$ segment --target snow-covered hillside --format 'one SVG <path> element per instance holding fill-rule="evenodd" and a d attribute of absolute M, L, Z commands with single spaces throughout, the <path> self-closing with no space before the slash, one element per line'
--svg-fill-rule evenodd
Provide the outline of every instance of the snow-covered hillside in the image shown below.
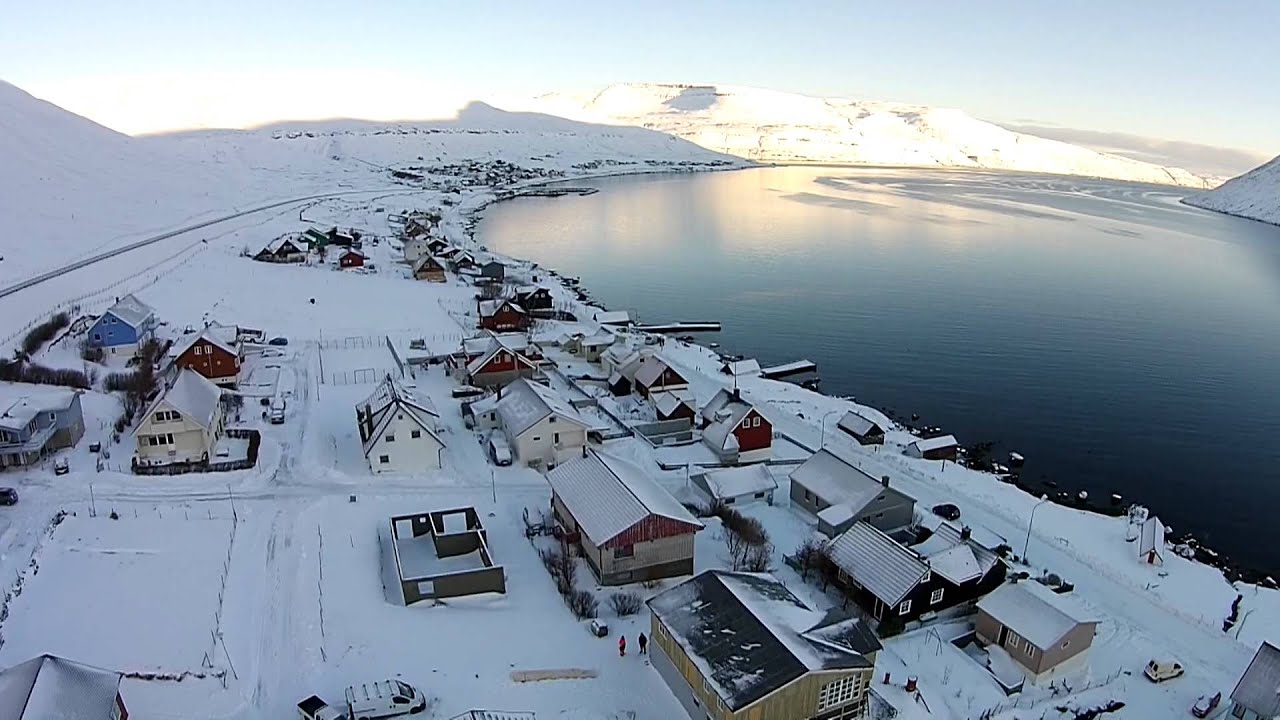
<path fill-rule="evenodd" d="M 1194 206 L 1280 225 L 1280 155 L 1269 162 L 1245 174 L 1230 180 L 1214 190 L 1185 198 L 1184 202 Z"/>
<path fill-rule="evenodd" d="M 584 120 L 641 126 L 677 135 L 707 148 L 763 162 L 843 163 L 986 168 L 1078 175 L 1199 187 L 1211 187 L 1211 182 L 1184 169 L 1159 166 L 1009 130 L 971 117 L 960 110 L 841 98 L 818 98 L 760 89 L 719 85 L 619 84 L 592 95 L 549 94 L 533 100 L 533 107 L 550 113 Z"/>

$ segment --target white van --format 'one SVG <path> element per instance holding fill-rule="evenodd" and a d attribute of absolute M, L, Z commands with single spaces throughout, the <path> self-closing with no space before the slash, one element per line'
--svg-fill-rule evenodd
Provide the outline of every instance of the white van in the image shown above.
<path fill-rule="evenodd" d="M 346 689 L 346 699 L 352 720 L 370 720 L 377 718 L 420 713 L 425 708 L 426 700 L 422 693 L 406 683 L 392 679 L 388 679 L 354 685 Z"/>
<path fill-rule="evenodd" d="M 1144 669 L 1144 673 L 1148 679 L 1153 682 L 1158 683 L 1171 679 L 1176 678 L 1184 674 L 1184 669 L 1180 662 L 1170 659 L 1159 660 L 1153 659 L 1148 663 Z"/>
<path fill-rule="evenodd" d="M 272 400 L 269 411 L 269 417 L 271 424 L 283 424 L 285 420 L 286 400 L 282 397 L 277 397 Z"/>

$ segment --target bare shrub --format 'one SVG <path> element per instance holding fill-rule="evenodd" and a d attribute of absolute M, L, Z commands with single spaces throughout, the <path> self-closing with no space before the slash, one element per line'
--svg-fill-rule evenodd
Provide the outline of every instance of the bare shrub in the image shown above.
<path fill-rule="evenodd" d="M 39 349 L 56 335 L 58 331 L 68 326 L 70 322 L 69 315 L 65 312 L 58 312 L 48 320 L 32 328 L 23 338 L 21 345 L 22 351 L 29 356 Z"/>
<path fill-rule="evenodd" d="M 766 543 L 762 545 L 754 545 L 750 546 L 743 558 L 741 569 L 750 572 L 767 572 L 771 571 L 773 548 L 772 543 Z"/>
<path fill-rule="evenodd" d="M 637 614 L 643 605 L 641 597 L 636 593 L 623 591 L 625 592 L 615 592 L 610 596 L 609 603 L 614 613 L 620 617 L 628 616 Z"/>
<path fill-rule="evenodd" d="M 597 617 L 598 611 L 598 602 L 591 592 L 583 590 L 575 590 L 565 598 L 570 609 L 574 616 L 580 620 Z"/>

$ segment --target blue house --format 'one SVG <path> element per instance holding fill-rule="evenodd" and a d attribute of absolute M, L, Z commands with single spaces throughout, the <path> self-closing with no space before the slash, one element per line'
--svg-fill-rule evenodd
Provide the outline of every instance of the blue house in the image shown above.
<path fill-rule="evenodd" d="M 110 355 L 134 356 L 139 348 L 154 336 L 154 331 L 157 324 L 157 317 L 153 309 L 132 295 L 127 295 L 105 312 L 90 329 L 88 341 L 91 346 L 101 348 Z"/>

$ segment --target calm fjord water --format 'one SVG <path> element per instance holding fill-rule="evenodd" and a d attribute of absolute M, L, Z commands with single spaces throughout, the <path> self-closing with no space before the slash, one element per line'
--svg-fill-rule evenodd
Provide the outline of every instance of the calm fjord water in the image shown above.
<path fill-rule="evenodd" d="M 1280 503 L 1280 228 L 1180 206 L 1178 188 L 1041 176 L 951 171 L 824 168 L 772 168 L 723 173 L 602 179 L 583 183 L 601 189 L 592 196 L 518 199 L 489 208 L 476 238 L 488 247 L 581 277 L 585 286 L 612 309 L 634 309 L 643 321 L 722 320 L 722 350 L 776 362 L 808 357 L 820 365 L 823 390 L 939 424 L 965 441 L 992 440 L 1028 456 L 1027 477 L 1048 476 L 1065 488 L 1121 494 L 1150 504 L 1176 530 L 1191 530 L 1214 547 L 1250 564 L 1280 567 L 1273 516 Z"/>

